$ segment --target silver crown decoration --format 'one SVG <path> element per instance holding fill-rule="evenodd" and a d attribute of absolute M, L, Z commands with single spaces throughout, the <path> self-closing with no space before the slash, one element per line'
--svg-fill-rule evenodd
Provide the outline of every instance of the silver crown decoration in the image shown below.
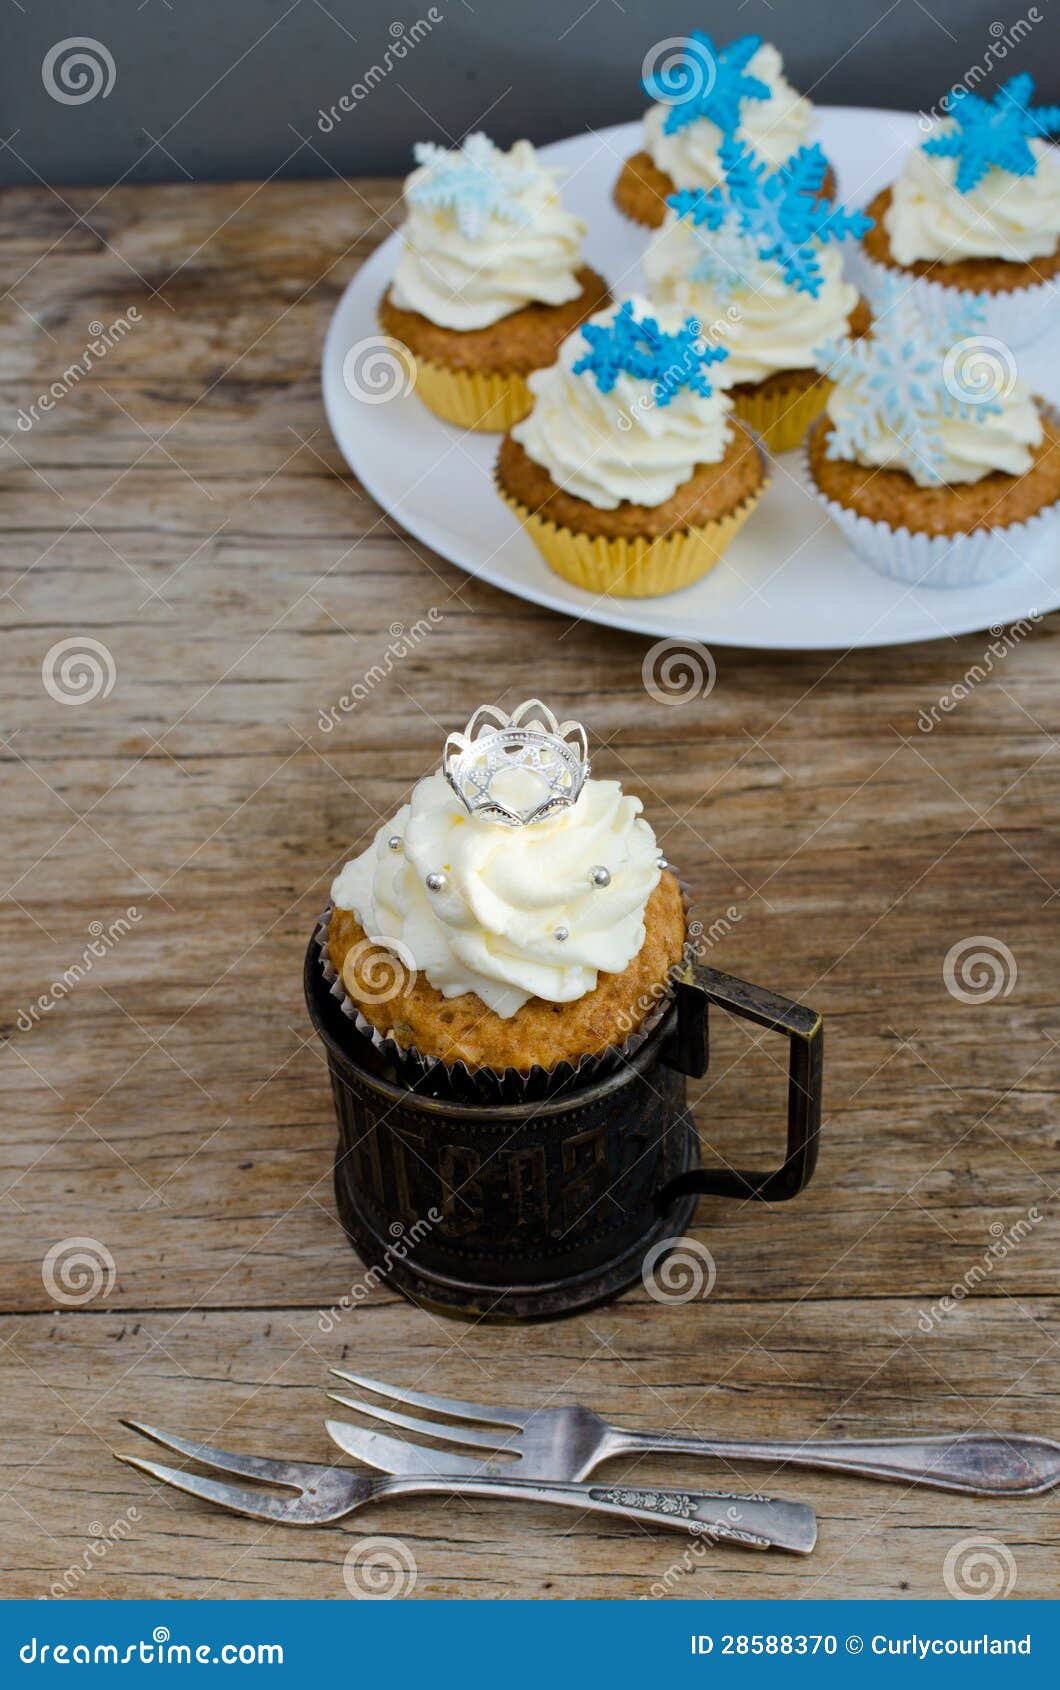
<path fill-rule="evenodd" d="M 484 706 L 475 711 L 463 733 L 451 733 L 445 743 L 441 767 L 449 783 L 471 816 L 482 817 L 508 826 L 521 827 L 538 823 L 575 804 L 590 773 L 586 730 L 576 721 L 558 722 L 553 712 L 538 699 L 529 699 L 509 714 L 493 706 Z M 527 796 L 514 796 L 510 789 L 515 784 L 503 778 L 514 772 L 533 776 L 526 784 Z"/>

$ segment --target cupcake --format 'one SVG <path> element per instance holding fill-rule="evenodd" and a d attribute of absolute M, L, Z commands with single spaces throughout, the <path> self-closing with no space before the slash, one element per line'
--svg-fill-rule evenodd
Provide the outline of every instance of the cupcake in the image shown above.
<path fill-rule="evenodd" d="M 805 464 L 808 482 L 859 557 L 881 572 L 913 584 L 960 587 L 992 580 L 1055 550 L 1060 529 L 1060 420 L 1054 410 L 1034 398 L 1006 347 L 981 334 L 985 313 L 975 300 L 923 318 L 905 281 L 891 277 L 875 297 L 872 333 L 859 341 L 846 339 L 819 350 L 819 366 L 835 383 L 823 414 L 808 435 Z"/>
<path fill-rule="evenodd" d="M 824 405 L 829 385 L 813 364 L 813 349 L 824 342 L 865 330 L 869 316 L 853 285 L 845 279 L 837 242 L 866 232 L 868 219 L 819 197 L 828 163 L 819 147 L 803 148 L 773 172 L 741 143 L 727 138 L 720 150 L 725 181 L 711 190 L 685 190 L 669 198 L 666 220 L 652 238 L 643 260 L 650 298 L 657 308 L 693 316 L 729 352 L 722 374 L 737 416 L 747 422 L 773 452 L 796 447 Z"/>
<path fill-rule="evenodd" d="M 980 294 L 985 302 L 987 331 L 1013 345 L 1026 344 L 1056 320 L 1060 297 L 1060 153 L 1043 138 L 1060 127 L 1060 106 L 1030 108 L 1034 80 L 1024 73 L 1003 84 L 991 102 L 969 92 L 951 99 L 951 112 L 924 143 L 910 151 L 896 184 L 880 193 L 868 208 L 876 223 L 864 241 L 863 256 L 870 276 L 886 269 L 899 271 L 917 286 L 923 310 L 936 310 L 957 299 Z"/>
<path fill-rule="evenodd" d="M 763 453 L 746 426 L 730 416 L 731 400 L 711 384 L 708 369 L 726 358 L 726 350 L 707 345 L 695 320 L 663 329 L 645 300 L 635 298 L 597 315 L 563 342 L 556 364 L 529 377 L 534 409 L 503 440 L 496 468 L 496 483 L 552 570 L 588 592 L 638 597 L 671 592 L 690 584 L 711 568 L 756 504 L 766 482 Z"/>
<path fill-rule="evenodd" d="M 585 730 L 575 722 L 560 722 L 542 702 L 530 699 L 509 714 L 488 706 L 476 712 L 463 734 L 450 734 L 439 770 L 418 782 L 410 799 L 333 882 L 326 953 L 357 1016 L 402 1059 L 515 1083 L 535 1071 L 580 1070 L 624 1050 L 656 1024 L 672 995 L 671 976 L 682 960 L 686 929 L 683 896 L 636 798 L 625 795 L 617 782 L 590 779 Z"/>
<path fill-rule="evenodd" d="M 564 336 L 609 301 L 606 283 L 580 259 L 585 224 L 561 207 L 554 172 L 541 166 L 531 143 L 519 140 L 506 154 L 481 134 L 473 134 L 452 152 L 428 142 L 414 148 L 417 166 L 404 185 L 407 216 L 402 250 L 391 285 L 380 303 L 379 320 L 384 332 L 406 345 L 414 361 L 418 394 L 434 413 L 465 428 L 502 431 L 529 409 L 528 373 L 553 361 Z"/>
<path fill-rule="evenodd" d="M 613 190 L 618 210 L 637 223 L 657 228 L 664 220 L 667 198 L 679 189 L 714 188 L 723 178 L 719 150 L 726 135 L 743 140 L 774 170 L 809 139 L 813 118 L 811 102 L 797 94 L 785 78 L 779 50 L 752 34 L 719 49 L 708 35 L 695 30 L 679 52 L 653 64 L 650 54 L 644 63 L 643 87 L 654 102 L 644 117 L 644 147 L 626 161 Z M 829 169 L 824 184 L 826 193 L 835 193 L 835 178 Z"/>

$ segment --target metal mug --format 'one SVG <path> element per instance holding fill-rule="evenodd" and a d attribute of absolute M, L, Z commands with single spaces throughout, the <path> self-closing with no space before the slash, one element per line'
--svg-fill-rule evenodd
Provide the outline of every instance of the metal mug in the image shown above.
<path fill-rule="evenodd" d="M 791 1199 L 809 1182 L 817 1160 L 821 1107 L 823 1030 L 820 1016 L 807 1008 L 694 961 L 676 973 L 674 1003 L 643 1044 L 618 1069 L 534 1103 L 476 1104 L 431 1094 L 401 1074 L 343 1012 L 324 977 L 315 939 L 307 950 L 304 980 L 310 1017 L 325 1046 L 339 1131 L 334 1173 L 338 1213 L 351 1242 L 376 1279 L 383 1277 L 416 1303 L 445 1314 L 506 1321 L 553 1318 L 608 1301 L 640 1280 L 646 1255 L 682 1233 L 701 1194 L 771 1201 Z M 773 1172 L 701 1168 L 696 1127 L 686 1104 L 686 1081 L 706 1074 L 709 1059 L 708 1010 L 711 1003 L 790 1040 L 786 1158 Z"/>

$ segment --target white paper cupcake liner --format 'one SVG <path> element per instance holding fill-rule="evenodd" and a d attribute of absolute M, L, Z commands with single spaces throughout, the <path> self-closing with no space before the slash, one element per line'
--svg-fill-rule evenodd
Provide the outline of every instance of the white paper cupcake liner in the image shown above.
<path fill-rule="evenodd" d="M 1012 349 L 1026 345 L 1043 335 L 1060 320 L 1060 279 L 1050 278 L 1027 287 L 1003 291 L 963 289 L 936 280 L 919 277 L 901 267 L 882 264 L 858 247 L 851 250 L 852 270 L 862 292 L 872 299 L 888 279 L 904 275 L 914 290 L 917 305 L 926 318 L 936 317 L 959 300 L 973 298 L 982 305 L 986 317 L 979 333 L 999 340 Z"/>
<path fill-rule="evenodd" d="M 824 494 L 816 483 L 810 463 L 810 447 L 815 430 L 826 422 L 823 417 L 808 434 L 800 459 L 801 476 L 808 491 L 822 504 L 856 555 L 876 571 L 906 584 L 943 588 L 971 587 L 997 580 L 1056 551 L 1060 540 L 1060 499 L 1024 521 L 1001 527 L 951 535 L 930 535 L 868 519 Z M 1060 427 L 1060 412 L 1039 400 L 1039 409 Z"/>
<path fill-rule="evenodd" d="M 321 914 L 314 937 L 319 949 L 323 975 L 342 1012 L 365 1037 L 400 1070 L 416 1078 L 434 1079 L 452 1096 L 488 1104 L 537 1101 L 606 1074 L 630 1059 L 661 1023 L 674 1001 L 675 983 L 672 977 L 637 1029 L 620 1044 L 598 1054 L 582 1056 L 577 1063 L 563 1062 L 550 1070 L 537 1065 L 524 1072 L 519 1070 L 469 1069 L 465 1063 L 450 1064 L 400 1044 L 393 1033 L 383 1033 L 368 1020 L 346 993 L 342 980 L 330 960 L 327 944 L 331 905 Z M 690 894 L 686 884 L 679 879 L 686 920 L 685 962 L 693 960 L 697 944 L 689 922 Z"/>

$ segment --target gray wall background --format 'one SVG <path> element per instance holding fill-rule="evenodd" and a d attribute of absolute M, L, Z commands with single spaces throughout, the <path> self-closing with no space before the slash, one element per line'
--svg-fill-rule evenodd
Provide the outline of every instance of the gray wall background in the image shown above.
<path fill-rule="evenodd" d="M 641 61 L 651 44 L 702 26 L 722 41 L 750 31 L 777 42 L 794 83 L 819 102 L 928 109 L 1022 19 L 1031 30 L 989 75 L 988 87 L 1020 68 L 1034 71 L 1042 101 L 1060 98 L 1060 0 L 766 0 L 679 0 L 435 0 L 234 0 L 3 0 L 0 73 L 0 183 L 78 184 L 129 181 L 405 172 L 414 139 L 457 137 L 480 124 L 505 144 L 525 133 L 538 142 L 637 116 L 646 104 L 638 86 Z M 63 104 L 48 95 L 41 66 L 52 46 L 75 36 L 100 42 L 115 63 L 112 90 L 85 103 Z M 440 18 L 327 133 L 318 118 L 374 66 L 385 67 L 387 46 L 427 18 Z"/>

